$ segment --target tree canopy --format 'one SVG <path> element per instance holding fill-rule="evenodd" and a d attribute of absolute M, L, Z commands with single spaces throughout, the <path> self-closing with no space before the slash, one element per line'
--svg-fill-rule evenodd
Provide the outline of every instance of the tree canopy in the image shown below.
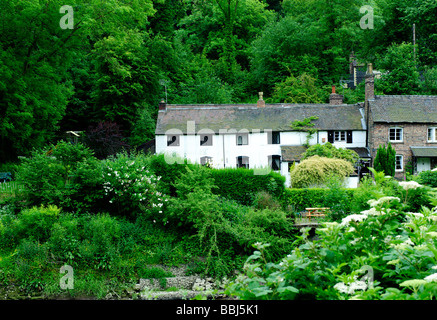
<path fill-rule="evenodd" d="M 10 161 L 21 155 L 29 155 L 32 149 L 57 141 L 66 130 L 86 131 L 88 127 L 107 121 L 117 123 L 125 139 L 135 146 L 153 138 L 158 102 L 164 98 L 170 103 L 254 103 L 258 92 L 263 90 L 265 99 L 273 102 L 324 103 L 328 101 L 330 87 L 335 84 L 340 88 L 340 80 L 349 74 L 349 57 L 352 51 L 361 63 L 371 62 L 383 73 L 375 88 L 385 94 L 437 94 L 437 32 L 435 19 L 437 7 L 436 1 L 402 0 L 268 0 L 145 0 L 125 1 L 75 0 L 71 7 L 72 17 L 60 9 L 66 4 L 59 0 L 0 0 L 0 162 Z M 340 89 L 347 102 L 363 101 L 364 97 L 361 86 L 356 89 Z M 371 7 L 372 28 L 361 28 L 360 22 L 364 15 L 360 9 L 365 5 Z M 415 47 L 413 43 L 413 23 L 416 31 Z"/>

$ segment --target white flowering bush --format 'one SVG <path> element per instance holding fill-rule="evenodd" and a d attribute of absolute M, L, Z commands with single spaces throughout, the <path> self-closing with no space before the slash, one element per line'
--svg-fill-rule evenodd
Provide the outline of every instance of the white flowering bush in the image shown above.
<path fill-rule="evenodd" d="M 161 178 L 155 175 L 147 168 L 146 159 L 142 156 L 131 156 L 124 154 L 119 154 L 115 157 L 113 157 L 104 162 L 103 177 L 104 181 L 103 186 L 105 194 L 111 207 L 119 213 L 130 215 L 135 215 L 141 212 L 146 212 L 152 214 L 162 214 L 167 197 L 159 191 L 158 184 Z"/>
<path fill-rule="evenodd" d="M 401 197 L 381 194 L 378 198 L 369 200 L 367 204 L 369 208 L 358 213 L 350 214 L 338 222 L 324 222 L 317 230 L 317 239 L 308 239 L 309 228 L 301 229 L 302 233 L 295 242 L 295 247 L 291 253 L 278 262 L 263 261 L 263 252 L 267 247 L 258 244 L 256 252 L 246 262 L 243 272 L 227 287 L 227 293 L 243 299 L 348 299 L 437 299 L 437 208 L 423 207 L 417 212 L 408 212 L 410 197 L 404 192 Z M 420 190 L 421 185 L 410 183 L 393 183 L 407 191 Z"/>

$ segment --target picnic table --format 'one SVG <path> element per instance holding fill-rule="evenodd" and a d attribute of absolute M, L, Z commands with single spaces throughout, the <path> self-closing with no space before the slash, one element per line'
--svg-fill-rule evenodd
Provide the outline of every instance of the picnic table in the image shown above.
<path fill-rule="evenodd" d="M 327 207 L 323 207 L 321 208 L 305 208 L 306 211 L 305 216 L 306 217 L 311 221 L 311 218 L 324 217 L 326 216 L 326 211 L 327 211 L 331 208 Z"/>

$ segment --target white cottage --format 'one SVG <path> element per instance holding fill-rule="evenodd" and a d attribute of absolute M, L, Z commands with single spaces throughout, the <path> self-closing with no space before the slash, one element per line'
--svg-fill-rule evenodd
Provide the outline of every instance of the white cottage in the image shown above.
<path fill-rule="evenodd" d="M 329 104 L 266 104 L 262 97 L 262 92 L 257 104 L 185 105 L 173 105 L 160 103 L 156 128 L 156 153 L 164 153 L 169 162 L 177 161 L 175 157 L 185 158 L 194 163 L 209 164 L 216 168 L 241 167 L 254 168 L 256 174 L 265 174 L 267 168 L 277 171 L 286 177 L 286 185 L 290 186 L 289 168 L 292 163 L 300 161 L 300 155 L 306 150 L 303 146 L 307 141 L 307 132 L 293 131 L 290 124 L 296 120 L 302 120 L 315 116 L 319 119 L 312 121 L 317 132 L 309 141 L 309 145 L 330 142 L 337 147 L 354 149 L 364 160 L 371 160 L 366 145 L 366 131 L 363 108 L 358 105 L 349 105 L 343 104 L 343 97 L 332 91 Z"/>

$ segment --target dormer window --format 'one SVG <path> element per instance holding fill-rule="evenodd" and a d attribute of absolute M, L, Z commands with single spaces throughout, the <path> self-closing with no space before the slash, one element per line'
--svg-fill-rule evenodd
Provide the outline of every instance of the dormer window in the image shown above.
<path fill-rule="evenodd" d="M 167 146 L 179 146 L 180 144 L 180 135 L 172 134 L 168 135 L 167 136 Z"/>
<path fill-rule="evenodd" d="M 213 144 L 213 135 L 209 134 L 204 134 L 206 135 L 200 135 L 200 146 L 212 146 Z"/>
<path fill-rule="evenodd" d="M 276 131 L 268 131 L 267 134 L 268 140 L 268 144 L 280 144 L 280 132 Z"/>
<path fill-rule="evenodd" d="M 248 143 L 248 134 L 246 133 L 239 133 L 238 135 L 237 133 L 236 140 L 236 144 L 239 145 L 247 145 Z"/>

